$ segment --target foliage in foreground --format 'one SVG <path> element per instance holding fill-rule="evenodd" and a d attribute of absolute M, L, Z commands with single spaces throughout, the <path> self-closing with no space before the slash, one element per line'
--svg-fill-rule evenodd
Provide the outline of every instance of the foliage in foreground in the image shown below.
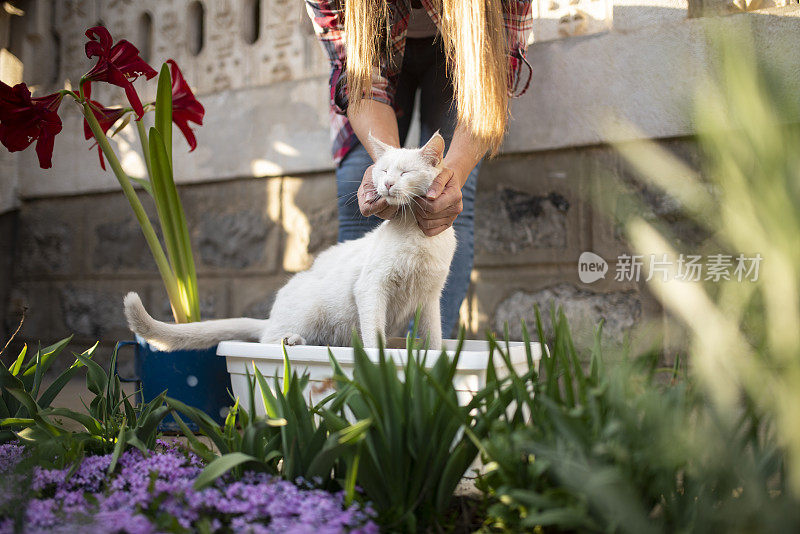
<path fill-rule="evenodd" d="M 305 489 L 265 474 L 246 473 L 239 481 L 219 480 L 212 486 L 198 491 L 193 484 L 203 466 L 201 460 L 193 454 L 184 452 L 160 441 L 148 457 L 136 450 L 125 452 L 118 460 L 119 467 L 112 476 L 107 474 L 114 459 L 111 454 L 91 456 L 79 461 L 71 474 L 65 469 L 46 469 L 30 466 L 23 447 L 11 443 L 0 446 L 0 534 L 44 532 L 110 532 L 116 527 L 132 534 L 159 532 L 257 532 L 265 533 L 305 532 L 332 533 L 348 532 L 377 533 L 377 528 L 370 518 L 371 512 L 357 505 L 344 506 L 342 493 L 332 494 L 323 490 Z"/>
<path fill-rule="evenodd" d="M 310 406 L 303 393 L 309 378 L 292 370 L 284 350 L 284 381 L 275 378 L 272 388 L 255 366 L 249 392 L 250 406 L 255 406 L 255 391 L 258 386 L 267 417 L 255 417 L 237 403 L 221 429 L 202 413 L 167 398 L 167 403 L 174 409 L 191 418 L 219 449 L 219 456 L 196 439 L 184 424 L 183 429 L 194 450 L 209 463 L 196 482 L 200 488 L 230 470 L 239 475 L 247 468 L 277 474 L 291 481 L 299 476 L 327 488 L 344 488 L 348 502 L 355 497 L 355 486 L 362 488 L 363 498 L 377 511 L 380 524 L 392 531 L 415 532 L 448 525 L 446 515 L 457 485 L 476 459 L 481 439 L 486 436 L 491 422 L 507 409 L 514 398 L 510 379 L 499 380 L 492 362 L 488 387 L 476 395 L 468 405 L 459 407 L 453 382 L 461 350 L 457 350 L 453 359 L 437 354 L 429 367 L 427 351 L 409 345 L 401 379 L 396 363 L 381 351 L 378 362 L 371 361 L 356 337 L 354 343 L 355 366 L 353 379 L 348 379 L 336 360 L 330 356 L 338 391 L 315 406 Z M 507 357 L 492 340 L 490 345 L 508 362 Z M 530 371 L 518 380 L 529 380 L 534 374 Z"/>
<path fill-rule="evenodd" d="M 534 395 L 529 399 L 531 422 L 520 427 L 498 420 L 486 441 L 487 471 L 478 484 L 493 497 L 485 530 L 531 531 L 541 527 L 583 532 L 785 532 L 800 529 L 800 500 L 786 488 L 784 458 L 767 419 L 745 405 L 734 422 L 723 417 L 678 367 L 659 369 L 657 352 L 617 363 L 606 369 L 599 347 L 600 331 L 587 368 L 580 362 L 563 315 L 553 316 L 554 332 L 550 353 L 543 356 Z"/>
<path fill-rule="evenodd" d="M 428 368 L 424 351 L 410 349 L 402 378 L 391 360 L 384 357 L 373 363 L 357 345 L 354 377 L 348 380 L 333 359 L 337 392 L 316 406 L 309 406 L 304 391 L 309 377 L 297 374 L 285 359 L 286 378 L 269 383 L 256 369 L 248 396 L 253 407 L 258 385 L 267 416 L 253 416 L 236 402 L 223 428 L 201 412 L 162 395 L 149 413 L 172 411 L 190 416 L 221 452 L 215 453 L 186 429 L 189 446 L 200 455 L 160 454 L 153 434 L 135 451 L 136 439 L 126 439 L 128 419 L 142 415 L 126 413 L 124 397 L 105 405 L 117 408 L 92 411 L 100 427 L 116 428 L 122 438 L 71 456 L 52 444 L 105 442 L 83 430 L 54 435 L 17 430 L 36 472 L 66 489 L 38 484 L 29 493 L 17 492 L 23 501 L 7 500 L 2 519 L 19 521 L 23 512 L 61 521 L 101 521 L 106 506 L 127 500 L 138 503 L 137 509 L 119 508 L 120 517 L 168 531 L 216 529 L 215 517 L 231 529 L 237 517 L 222 509 L 198 509 L 197 498 L 236 482 L 248 496 L 253 484 L 274 484 L 282 477 L 288 485 L 268 486 L 293 494 L 297 476 L 336 495 L 338 509 L 359 499 L 376 510 L 375 520 L 388 532 L 451 530 L 456 520 L 448 514 L 454 489 L 479 452 L 487 467 L 479 482 L 490 503 L 484 529 L 520 532 L 537 530 L 630 532 L 791 530 L 800 527 L 800 503 L 785 483 L 783 450 L 779 449 L 770 419 L 745 403 L 736 420 L 725 418 L 680 369 L 658 369 L 653 355 L 606 367 L 597 343 L 587 364 L 574 348 L 564 314 L 553 311 L 554 332 L 537 371 L 498 376 L 500 364 L 511 370 L 507 349 L 490 338 L 492 352 L 486 385 L 467 406 L 459 407 L 452 382 L 458 359 L 439 358 Z M 85 359 L 88 387 L 101 407 L 112 383 Z M 180 484 L 162 482 L 162 471 L 179 460 Z M 133 488 L 126 478 L 135 470 L 139 476 L 134 496 L 118 492 Z M 178 523 L 157 511 L 171 506 Z M 276 513 L 274 503 L 258 513 Z M 94 498 L 77 498 L 83 491 L 93 492 Z M 44 470 L 41 465 L 51 463 L 58 469 Z"/>
<path fill-rule="evenodd" d="M 737 420 L 743 397 L 758 413 L 769 415 L 777 440 L 786 446 L 788 480 L 794 492 L 800 494 L 800 330 L 800 215 L 800 133 L 796 70 L 767 55 L 756 41 L 744 18 L 736 32 L 719 30 L 710 36 L 717 63 L 703 87 L 699 87 L 694 118 L 702 151 L 702 174 L 652 143 L 636 143 L 618 149 L 646 181 L 674 196 L 689 216 L 711 236 L 706 248 L 733 257 L 739 254 L 762 257 L 756 280 L 742 281 L 730 275 L 713 284 L 700 281 L 679 283 L 654 277 L 650 287 L 666 309 L 684 324 L 690 343 L 690 358 L 700 385 L 726 421 Z M 625 221 L 630 241 L 642 253 L 666 253 L 675 256 L 681 251 L 666 228 L 658 228 L 633 215 Z"/>
<path fill-rule="evenodd" d="M 457 392 L 453 382 L 461 353 L 460 343 L 452 360 L 444 353 L 431 356 L 425 351 L 408 348 L 402 378 L 398 376 L 397 364 L 380 350 L 378 362 L 370 360 L 358 341 L 354 339 L 355 366 L 352 380 L 346 378 L 336 361 L 331 358 L 336 371 L 337 391 L 331 404 L 318 410 L 334 429 L 347 425 L 347 419 L 370 422 L 363 439 L 357 443 L 352 462 L 356 464 L 354 480 L 378 512 L 382 525 L 393 531 L 415 532 L 448 526 L 446 515 L 457 486 L 477 457 L 481 439 L 485 438 L 492 422 L 511 408 L 515 385 L 510 379 L 498 380 L 494 360 L 489 360 L 487 387 L 480 391 L 464 406 L 459 406 Z M 510 361 L 490 337 L 489 343 L 493 354 L 500 354 L 510 367 Z M 407 337 L 407 346 L 411 347 L 415 332 Z M 520 381 L 529 380 L 533 373 L 530 369 Z"/>
<path fill-rule="evenodd" d="M 35 354 L 28 356 L 28 348 L 25 344 L 19 354 L 7 368 L 0 359 L 0 444 L 15 438 L 14 432 L 21 430 L 37 422 L 35 418 L 40 411 L 48 408 L 61 390 L 84 364 L 77 358 L 72 365 L 58 376 L 45 390 L 40 392 L 43 378 L 49 368 L 71 339 L 71 336 L 45 348 L 39 348 Z M 85 357 L 91 357 L 93 348 L 84 353 Z"/>
<path fill-rule="evenodd" d="M 532 399 L 533 424 L 515 428 L 498 423 L 486 445 L 492 469 L 482 482 L 495 498 L 488 529 L 532 530 L 545 525 L 557 530 L 643 532 L 793 532 L 800 530 L 800 333 L 800 247 L 796 246 L 800 229 L 800 129 L 795 122 L 800 115 L 796 92 L 786 84 L 797 77 L 758 55 L 747 27 L 709 35 L 717 67 L 699 95 L 694 118 L 703 155 L 702 175 L 652 143 L 629 143 L 616 147 L 647 181 L 674 197 L 709 237 L 702 250 L 682 250 L 668 229 L 644 221 L 641 209 L 632 210 L 625 221 L 628 236 L 638 254 L 677 257 L 679 253 L 762 256 L 760 275 L 750 282 L 726 276 L 715 283 L 669 279 L 653 276 L 650 287 L 666 309 L 686 327 L 691 376 L 664 380 L 648 358 L 603 369 L 596 353 L 588 374 L 569 350 L 559 351 L 568 337 L 563 329 L 553 342 L 553 357 L 543 360 L 543 376 Z"/>
<path fill-rule="evenodd" d="M 359 439 L 365 425 L 345 426 L 336 430 L 331 429 L 325 421 L 319 418 L 303 396 L 310 380 L 307 374 L 300 375 L 292 369 L 284 348 L 284 377 L 282 381 L 275 376 L 272 387 L 255 365 L 253 378 L 248 375 L 248 406 L 256 407 L 256 391 L 258 389 L 267 417 L 259 417 L 242 406 L 238 398 L 221 427 L 205 413 L 171 398 L 165 400 L 195 453 L 210 463 L 195 483 L 198 488 L 208 486 L 218 477 L 231 470 L 238 477 L 247 470 L 256 470 L 279 476 L 291 481 L 298 479 L 313 480 L 318 487 L 338 490 L 346 468 L 343 461 L 352 441 Z M 189 417 L 215 446 L 215 451 L 198 440 L 184 423 L 179 414 Z M 350 500 L 354 490 L 349 487 Z"/>
<path fill-rule="evenodd" d="M 120 379 L 116 372 L 117 345 L 112 355 L 109 370 L 105 370 L 92 359 L 98 344 L 80 354 L 74 353 L 76 362 L 58 377 L 40 397 L 38 391 L 44 374 L 55 358 L 69 342 L 69 337 L 37 353 L 26 366 L 21 363 L 26 351 L 25 347 L 9 370 L 0 363 L 0 382 L 2 397 L 0 428 L 10 428 L 14 433 L 2 435 L 0 442 L 13 438 L 34 449 L 40 461 L 58 468 L 77 464 L 85 455 L 113 453 L 113 460 L 108 471 L 113 471 L 116 461 L 128 446 L 134 447 L 144 452 L 154 447 L 160 422 L 170 411 L 164 404 L 165 392 L 146 404 L 134 407 L 122 390 Z M 84 412 L 50 406 L 55 397 L 82 366 L 86 368 L 86 387 L 92 397 Z M 64 425 L 64 419 L 77 423 L 82 428 L 76 431 Z"/>

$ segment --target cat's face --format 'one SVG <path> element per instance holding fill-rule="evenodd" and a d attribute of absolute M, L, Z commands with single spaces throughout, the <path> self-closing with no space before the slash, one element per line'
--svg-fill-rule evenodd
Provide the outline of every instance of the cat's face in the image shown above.
<path fill-rule="evenodd" d="M 416 149 L 395 148 L 381 142 L 370 135 L 370 140 L 378 157 L 372 171 L 372 177 L 375 188 L 379 196 L 386 199 L 390 205 L 407 205 L 411 203 L 414 196 L 424 196 L 435 178 L 439 175 L 444 149 L 444 140 L 438 132 L 423 147 Z"/>

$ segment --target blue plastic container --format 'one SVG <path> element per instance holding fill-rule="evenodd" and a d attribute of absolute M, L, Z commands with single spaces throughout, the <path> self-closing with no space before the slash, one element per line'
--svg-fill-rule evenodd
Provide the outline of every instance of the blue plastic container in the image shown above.
<path fill-rule="evenodd" d="M 136 377 L 119 377 L 123 381 L 136 383 L 140 394 L 136 401 L 147 403 L 166 389 L 168 396 L 203 411 L 222 424 L 232 403 L 229 392 L 231 387 L 225 358 L 217 356 L 217 347 L 200 350 L 161 351 L 154 348 L 137 334 L 136 341 L 124 341 L 119 343 L 119 347 L 134 346 Z M 162 420 L 158 430 L 169 432 L 181 430 L 171 414 Z M 197 431 L 196 425 L 185 417 L 181 418 L 191 430 Z"/>

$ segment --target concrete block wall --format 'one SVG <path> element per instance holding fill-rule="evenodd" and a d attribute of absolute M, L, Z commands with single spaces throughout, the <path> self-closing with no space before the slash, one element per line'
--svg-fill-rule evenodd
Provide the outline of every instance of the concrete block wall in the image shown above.
<path fill-rule="evenodd" d="M 584 148 L 505 156 L 486 162 L 479 183 L 476 218 L 476 254 L 472 288 L 462 308 L 462 317 L 471 337 L 482 337 L 486 328 L 502 332 L 504 320 L 510 323 L 512 336 L 520 338 L 519 319 L 532 323 L 534 304 L 547 311 L 551 300 L 564 308 L 579 330 L 588 330 L 602 319 L 611 338 L 617 341 L 647 317 L 660 319 L 660 310 L 639 284 L 613 282 L 609 279 L 588 285 L 578 281 L 577 260 L 581 252 L 592 249 L 611 261 L 626 248 L 612 222 L 593 207 L 590 193 L 599 181 L 625 177 L 626 170 L 610 148 Z M 143 239 L 122 194 L 111 192 L 25 201 L 19 213 L 20 227 L 7 324 L 23 305 L 29 307 L 23 335 L 27 340 L 75 333 L 84 342 L 128 338 L 120 301 L 130 289 L 140 293 L 149 309 L 159 318 L 170 319 L 169 305 Z M 182 186 L 180 191 L 192 234 L 201 295 L 201 311 L 205 318 L 237 316 L 266 317 L 275 292 L 292 274 L 307 267 L 317 252 L 336 242 L 335 181 L 331 173 L 316 173 L 300 177 L 254 178 Z M 694 150 L 691 141 L 675 141 L 665 144 L 675 152 Z M 155 222 L 151 200 L 142 193 L 141 197 Z"/>
<path fill-rule="evenodd" d="M 680 0 L 582 0 L 577 3 L 535 2 L 535 26 L 528 56 L 535 72 L 530 91 L 511 105 L 513 120 L 501 156 L 484 164 L 479 183 L 476 219 L 476 259 L 472 285 L 461 315 L 471 337 L 482 337 L 485 328 L 500 330 L 508 320 L 513 337 L 519 337 L 519 318 L 532 322 L 534 303 L 546 309 L 551 301 L 563 306 L 578 331 L 586 335 L 601 318 L 611 339 L 620 340 L 634 327 L 663 321 L 662 312 L 642 284 L 607 279 L 584 285 L 578 278 L 577 260 L 582 251 L 593 251 L 612 263 L 626 248 L 614 219 L 598 209 L 595 198 L 617 179 L 633 185 L 632 175 L 607 143 L 652 138 L 696 167 L 698 155 L 689 114 L 698 83 L 715 61 L 704 34 L 711 23 L 720 23 L 730 32 L 752 27 L 757 44 L 791 72 L 800 72 L 800 57 L 795 53 L 799 10 L 791 5 L 722 19 L 686 18 L 691 6 Z M 74 81 L 91 66 L 83 54 L 83 30 L 99 21 L 105 23 L 116 37 L 136 42 L 155 66 L 168 57 L 177 59 L 206 109 L 206 124 L 197 130 L 199 148 L 190 155 L 180 139 L 175 148 L 176 174 L 194 242 L 204 317 L 266 316 L 277 288 L 336 240 L 335 184 L 329 155 L 327 65 L 298 1 L 76 0 L 65 2 L 31 0 L 13 2 L 25 15 L 0 14 L 2 48 L 24 67 L 21 77 L 46 92 L 65 79 Z M 113 176 L 100 170 L 82 137 L 79 116 L 64 108 L 64 133 L 57 138 L 53 170 L 39 170 L 33 151 L 0 156 L 0 236 L 9 274 L 0 288 L 6 333 L 16 326 L 21 308 L 28 307 L 20 340 L 47 342 L 72 332 L 86 344 L 100 338 L 107 345 L 129 336 L 122 317 L 121 298 L 128 290 L 137 290 L 155 315 L 167 319 L 170 309 L 145 243 Z M 649 217 L 668 221 L 681 237 L 695 239 L 694 229 L 671 198 L 639 186 Z M 128 128 L 114 141 L 131 176 L 144 175 L 135 134 Z M 104 103 L 120 102 L 120 92 L 106 90 L 96 93 Z M 623 121 L 639 129 L 635 136 L 613 127 Z M 143 94 L 152 94 L 155 85 L 142 86 Z M 143 202 L 154 213 L 144 193 Z"/>

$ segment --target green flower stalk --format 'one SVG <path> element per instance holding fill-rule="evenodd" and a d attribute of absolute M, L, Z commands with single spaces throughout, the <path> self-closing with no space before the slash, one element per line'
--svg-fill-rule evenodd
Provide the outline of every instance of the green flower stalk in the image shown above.
<path fill-rule="evenodd" d="M 106 136 L 103 132 L 88 103 L 83 102 L 83 114 L 122 189 L 125 196 L 131 206 L 138 221 L 164 283 L 176 322 L 189 322 L 187 311 L 188 306 L 184 304 L 176 277 L 163 250 L 153 227 L 134 189 L 130 179 L 123 169 Z M 150 165 L 149 158 L 146 158 L 148 169 Z"/>

